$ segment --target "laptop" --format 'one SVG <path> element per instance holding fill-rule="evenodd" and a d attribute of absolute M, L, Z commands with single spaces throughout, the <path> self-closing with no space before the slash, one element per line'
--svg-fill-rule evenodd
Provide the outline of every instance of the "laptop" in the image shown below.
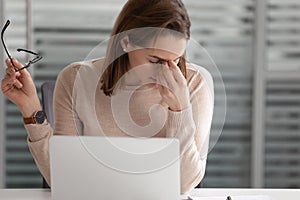
<path fill-rule="evenodd" d="M 73 136 L 52 136 L 50 139 L 50 158 L 51 180 L 51 192 L 52 200 L 64 200 L 68 199 L 77 200 L 143 200 L 180 200 L 180 179 L 179 140 L 172 138 L 144 138 L 122 137 Z"/>

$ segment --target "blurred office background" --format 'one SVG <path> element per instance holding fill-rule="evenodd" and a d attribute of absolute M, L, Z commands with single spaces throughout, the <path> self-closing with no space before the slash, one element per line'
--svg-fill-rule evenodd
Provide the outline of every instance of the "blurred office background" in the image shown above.
<path fill-rule="evenodd" d="M 208 51 L 220 70 L 224 81 L 227 95 L 227 114 L 222 134 L 214 149 L 209 153 L 206 175 L 203 181 L 205 187 L 253 187 L 300 188 L 300 0 L 184 0 L 190 14 L 192 22 L 192 38 L 196 40 Z M 71 62 L 83 60 L 92 49 L 103 40 L 108 38 L 115 19 L 126 0 L 41 0 L 37 1 L 23 0 L 0 0 L 0 21 L 2 26 L 7 18 L 11 20 L 11 25 L 5 34 L 8 48 L 13 56 L 25 62 L 25 55 L 17 53 L 16 48 L 27 47 L 35 50 L 42 54 L 43 60 L 30 69 L 38 89 L 44 81 L 55 80 L 60 70 Z M 20 188 L 42 187 L 42 178 L 35 165 L 27 146 L 26 139 L 27 135 L 23 125 L 22 118 L 16 106 L 12 105 L 1 93 L 0 103 L 0 187 L 15 188 Z M 220 83 L 215 82 L 216 103 L 215 108 L 216 112 L 221 109 L 218 102 Z M 0 56 L 1 66 L 1 79 L 4 73 L 4 52 L 1 46 Z M 213 131 L 222 125 L 222 121 L 218 116 L 214 116 Z"/>

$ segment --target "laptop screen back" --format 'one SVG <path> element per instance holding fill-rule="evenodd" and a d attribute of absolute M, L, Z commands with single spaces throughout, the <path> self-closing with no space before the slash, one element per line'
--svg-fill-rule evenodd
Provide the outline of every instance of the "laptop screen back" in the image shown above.
<path fill-rule="evenodd" d="M 67 199 L 78 200 L 87 199 L 91 200 L 98 199 L 147 200 L 153 200 L 180 199 L 180 182 L 179 151 L 179 143 L 177 139 L 171 138 L 151 138 L 107 137 L 77 136 L 53 136 L 50 140 L 50 154 L 51 184 L 52 200 L 63 200 Z"/>

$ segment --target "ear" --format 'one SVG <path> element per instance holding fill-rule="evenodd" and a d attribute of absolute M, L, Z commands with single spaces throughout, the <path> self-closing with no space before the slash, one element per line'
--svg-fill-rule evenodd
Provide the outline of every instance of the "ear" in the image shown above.
<path fill-rule="evenodd" d="M 130 37 L 127 36 L 123 37 L 120 41 L 120 43 L 124 51 L 127 52 L 131 49 L 129 49 L 130 47 L 130 43 L 129 38 Z"/>

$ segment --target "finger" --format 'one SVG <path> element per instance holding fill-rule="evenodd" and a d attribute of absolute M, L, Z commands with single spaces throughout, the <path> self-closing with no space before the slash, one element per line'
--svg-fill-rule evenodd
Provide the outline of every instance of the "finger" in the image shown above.
<path fill-rule="evenodd" d="M 169 107 L 167 103 L 162 99 L 161 100 L 159 103 L 159 104 L 168 109 Z"/>
<path fill-rule="evenodd" d="M 2 84 L 5 85 L 14 85 L 17 81 L 17 79 L 12 78 L 8 76 L 7 78 L 6 76 L 5 80 L 4 78 Z"/>
<path fill-rule="evenodd" d="M 1 88 L 3 93 L 5 94 L 9 91 L 16 88 L 19 89 L 21 89 L 23 86 L 21 82 L 16 79 L 14 80 L 9 80 L 5 82 L 7 83 L 3 83 L 4 79 L 2 82 L 2 84 Z"/>
<path fill-rule="evenodd" d="M 167 88 L 161 85 L 158 85 L 157 87 L 161 96 L 166 103 L 172 101 L 172 100 L 174 96 L 172 92 Z"/>
<path fill-rule="evenodd" d="M 14 73 L 15 71 L 13 68 L 9 67 L 7 67 L 6 70 L 6 74 L 10 76 L 10 75 Z"/>
<path fill-rule="evenodd" d="M 12 72 L 13 71 L 15 71 L 15 67 L 13 66 L 12 61 L 12 60 L 8 58 L 5 60 L 7 68 Z"/>
<path fill-rule="evenodd" d="M 177 58 L 177 59 L 173 61 L 176 66 L 178 66 L 179 63 L 181 59 L 181 57 Z"/>
<path fill-rule="evenodd" d="M 15 71 L 22 68 L 23 66 L 18 60 L 14 58 L 10 59 L 8 59 L 10 58 L 6 59 L 6 63 L 7 67 L 13 69 Z"/>
<path fill-rule="evenodd" d="M 11 58 L 7 58 L 6 61 L 6 65 L 9 67 L 15 68 L 14 64 Z"/>
<path fill-rule="evenodd" d="M 8 58 L 6 60 L 6 64 L 8 68 L 16 69 L 15 68 L 15 67 L 13 63 L 12 59 Z"/>
<path fill-rule="evenodd" d="M 13 85 L 19 89 L 21 89 L 23 86 L 23 84 L 17 79 L 16 78 L 13 82 Z"/>
<path fill-rule="evenodd" d="M 185 79 L 185 78 L 182 73 L 179 67 L 172 61 L 168 61 L 168 63 L 170 67 L 170 68 L 173 72 L 175 78 L 177 82 L 182 83 L 184 83 Z"/>
<path fill-rule="evenodd" d="M 163 73 L 161 69 L 157 76 L 157 80 L 158 84 L 164 87 L 168 88 L 169 87 L 166 80 L 165 81 L 165 76 L 164 78 Z"/>
<path fill-rule="evenodd" d="M 19 77 L 20 77 L 21 73 L 20 75 L 20 72 L 16 72 L 13 68 L 6 68 L 6 76 L 11 77 L 9 78 L 15 79 Z"/>
<path fill-rule="evenodd" d="M 182 73 L 180 69 L 176 64 L 175 62 L 170 60 L 169 62 L 168 60 L 168 64 L 171 69 L 178 72 Z"/>
<path fill-rule="evenodd" d="M 23 84 L 19 81 L 17 77 L 20 73 L 12 72 L 12 74 L 8 74 L 11 72 L 7 73 L 6 74 L 3 80 L 2 81 L 2 86 L 5 85 L 13 85 L 17 87 L 18 88 L 22 88 L 23 86 Z M 6 71 L 9 71 L 9 68 L 7 68 Z"/>
<path fill-rule="evenodd" d="M 8 91 L 14 87 L 13 84 L 13 82 L 11 78 L 10 78 L 7 74 L 1 82 L 1 89 L 4 94 Z"/>
<path fill-rule="evenodd" d="M 10 76 L 15 78 L 20 76 L 20 72 L 16 72 L 16 71 L 18 67 L 22 67 L 22 64 L 17 61 L 17 60 L 13 58 L 12 61 L 8 58 L 7 60 L 6 58 L 6 66 L 7 64 L 6 74 L 10 75 Z M 12 63 L 13 61 L 14 65 Z"/>
<path fill-rule="evenodd" d="M 15 88 L 14 87 L 14 86 L 9 84 L 7 85 L 2 86 L 2 89 L 1 87 L 3 94 L 5 94 L 9 91 Z"/>
<path fill-rule="evenodd" d="M 163 98 L 166 94 L 166 90 L 164 86 L 158 84 L 157 87 L 162 97 L 163 95 Z"/>
<path fill-rule="evenodd" d="M 23 68 L 23 64 L 18 61 L 17 59 L 13 58 L 12 61 L 16 69 L 17 70 Z M 22 71 L 23 71 L 23 70 L 22 69 Z M 20 70 L 20 72 L 21 72 L 21 71 Z"/>
<path fill-rule="evenodd" d="M 166 80 L 166 81 L 171 88 L 172 89 L 176 89 L 174 88 L 178 87 L 178 85 L 172 72 L 169 68 L 170 67 L 163 66 L 163 75 Z"/>

